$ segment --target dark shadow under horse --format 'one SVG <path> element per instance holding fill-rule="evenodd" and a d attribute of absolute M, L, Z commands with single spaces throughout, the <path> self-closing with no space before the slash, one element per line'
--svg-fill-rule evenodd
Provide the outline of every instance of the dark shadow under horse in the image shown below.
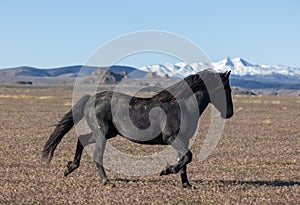
<path fill-rule="evenodd" d="M 178 163 L 172 166 L 168 166 L 159 174 L 162 175 L 181 173 L 182 187 L 191 187 L 187 177 L 187 164 L 192 161 L 192 154 L 189 148 L 189 141 L 193 136 L 197 128 L 199 118 L 209 103 L 213 104 L 221 114 L 222 118 L 230 118 L 233 114 L 233 107 L 229 82 L 230 71 L 223 73 L 217 73 L 211 70 L 206 70 L 187 77 L 150 98 L 141 98 L 120 93 L 109 91 L 102 92 L 92 96 L 87 95 L 81 98 L 74 106 L 61 120 L 56 127 L 46 143 L 42 153 L 42 158 L 50 162 L 53 157 L 56 148 L 65 134 L 77 123 L 84 117 L 93 133 L 91 133 L 79 136 L 74 161 L 68 162 L 65 177 L 79 167 L 81 157 L 84 147 L 92 143 L 96 143 L 94 155 L 94 160 L 101 176 L 103 185 L 109 184 L 103 165 L 103 156 L 107 140 L 118 135 L 126 138 L 136 143 L 154 145 L 170 145 L 178 152 Z M 112 109 L 112 102 L 120 107 L 124 105 L 128 112 L 133 126 L 137 129 L 144 130 L 154 125 L 155 136 L 146 136 L 143 138 L 137 138 L 130 136 L 126 130 L 130 130 L 132 127 L 127 127 L 116 119 L 117 114 L 115 109 Z M 151 118 L 151 110 L 159 108 L 159 113 L 164 113 L 163 117 L 159 117 L 153 121 Z M 196 108 L 187 103 L 195 98 Z M 184 117 L 182 114 L 184 110 Z M 197 113 L 196 117 L 193 116 Z"/>

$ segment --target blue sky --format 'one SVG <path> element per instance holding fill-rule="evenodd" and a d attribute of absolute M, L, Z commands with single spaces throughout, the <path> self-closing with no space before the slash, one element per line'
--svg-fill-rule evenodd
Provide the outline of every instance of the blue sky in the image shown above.
<path fill-rule="evenodd" d="M 220 60 L 228 56 L 241 57 L 255 64 L 283 64 L 300 68 L 300 1 L 295 0 L 275 1 L 218 1 L 214 0 L 206 1 L 158 1 L 154 0 L 150 1 L 118 1 L 114 0 L 106 1 L 26 1 L 0 0 L 0 7 L 0 68 L 4 68 L 25 65 L 45 68 L 79 64 L 84 64 L 88 57 L 101 45 L 121 35 L 135 31 L 148 30 L 160 30 L 174 33 L 189 39 L 197 45 L 214 61 Z M 148 58 L 136 58 L 136 64 L 132 58 L 129 62 L 138 66 L 149 64 L 165 63 L 170 59 L 152 56 Z"/>

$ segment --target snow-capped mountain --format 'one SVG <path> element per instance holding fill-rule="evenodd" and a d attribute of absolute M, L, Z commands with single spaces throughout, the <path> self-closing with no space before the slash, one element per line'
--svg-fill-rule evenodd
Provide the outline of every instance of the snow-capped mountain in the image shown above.
<path fill-rule="evenodd" d="M 189 65 L 183 62 L 178 62 L 180 63 L 173 64 L 169 64 L 169 63 L 162 65 L 150 65 L 139 68 L 139 70 L 141 70 L 147 72 L 154 72 L 161 76 L 166 76 L 166 75 L 173 78 L 183 78 L 187 76 L 195 73 L 199 70 L 205 69 L 202 66 L 201 69 L 197 69 L 197 65 L 192 64 L 190 65 Z M 207 68 L 209 68 L 208 65 Z"/>
<path fill-rule="evenodd" d="M 256 75 L 268 75 L 277 74 L 289 76 L 296 76 L 300 77 L 300 68 L 293 68 L 288 66 L 278 65 L 256 65 L 252 64 L 241 58 L 231 58 L 230 57 L 218 62 L 212 63 L 213 68 L 218 71 L 224 71 L 228 69 L 232 70 L 232 74 L 239 75 L 237 76 Z"/>
<path fill-rule="evenodd" d="M 227 70 L 231 70 L 234 77 L 242 77 L 249 80 L 264 80 L 270 82 L 278 82 L 282 83 L 283 81 L 286 83 L 300 83 L 300 68 L 295 68 L 287 66 L 279 65 L 273 65 L 275 66 L 267 65 L 257 65 L 250 63 L 245 60 L 241 58 L 233 58 L 229 57 L 225 59 L 218 62 L 214 62 L 210 64 L 206 64 L 201 62 L 197 62 L 190 64 L 182 63 L 182 62 L 174 64 L 154 65 L 150 65 L 139 68 L 139 70 L 150 72 L 156 72 L 158 75 L 163 76 L 167 75 L 173 78 L 183 78 L 187 76 L 208 68 L 213 69 L 217 71 L 224 72 Z"/>

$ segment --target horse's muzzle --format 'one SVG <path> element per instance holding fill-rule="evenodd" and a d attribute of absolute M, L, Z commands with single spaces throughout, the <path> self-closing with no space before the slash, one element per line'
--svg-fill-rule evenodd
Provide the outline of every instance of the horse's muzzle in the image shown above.
<path fill-rule="evenodd" d="M 222 113 L 221 116 L 223 119 L 228 119 L 232 117 L 234 113 L 232 112 L 228 112 L 225 114 Z"/>

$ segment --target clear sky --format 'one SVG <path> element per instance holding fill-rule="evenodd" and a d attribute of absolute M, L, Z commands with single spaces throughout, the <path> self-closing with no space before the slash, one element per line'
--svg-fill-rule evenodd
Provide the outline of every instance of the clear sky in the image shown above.
<path fill-rule="evenodd" d="M 125 0 L 93 1 L 30 1 L 0 0 L 0 68 L 5 68 L 24 65 L 47 68 L 78 64 L 84 64 L 88 57 L 101 45 L 121 35 L 131 32 L 143 30 L 159 30 L 172 32 L 185 37 L 193 42 L 205 51 L 208 56 L 214 61 L 220 60 L 228 56 L 241 57 L 255 64 L 283 64 L 300 68 L 300 1 L 296 0 L 271 0 L 235 1 L 231 0 L 223 1 L 212 0 L 204 1 L 197 0 L 191 1 L 160 0 L 142 1 Z M 155 62 L 154 57 L 152 62 L 140 60 L 136 65 L 164 63 L 166 62 Z"/>

